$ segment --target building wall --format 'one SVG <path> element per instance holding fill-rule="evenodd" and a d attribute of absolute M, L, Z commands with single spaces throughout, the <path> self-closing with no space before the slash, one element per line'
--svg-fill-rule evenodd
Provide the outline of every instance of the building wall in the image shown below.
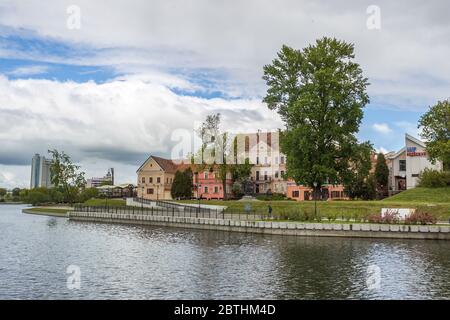
<path fill-rule="evenodd" d="M 199 172 L 194 178 L 194 197 L 199 198 L 207 199 L 209 200 L 214 199 L 218 200 L 220 199 L 224 199 L 224 191 L 227 193 L 227 198 L 232 198 L 232 181 L 231 176 L 228 172 L 226 182 L 226 190 L 223 191 L 223 186 L 222 182 L 219 178 L 217 171 L 204 170 Z"/>
<path fill-rule="evenodd" d="M 287 197 L 298 201 L 313 200 L 313 189 L 302 185 L 298 186 L 293 182 L 289 182 L 287 186 Z M 324 185 L 322 188 L 321 198 L 325 200 L 348 199 L 344 191 L 344 187 L 341 185 Z"/>
<path fill-rule="evenodd" d="M 165 172 L 163 170 L 153 158 L 138 172 L 137 191 L 137 196 L 141 198 L 152 200 L 172 200 L 170 193 L 172 183 L 174 178 L 174 174 Z"/>
<path fill-rule="evenodd" d="M 395 191 L 403 190 L 399 187 L 404 184 L 404 189 L 410 189 L 416 187 L 418 183 L 418 175 L 426 168 L 437 170 L 443 170 L 442 162 L 438 161 L 434 164 L 428 159 L 428 157 L 425 144 L 411 136 L 405 134 L 405 147 L 396 153 L 392 153 L 388 155 L 387 160 L 389 171 L 389 180 L 390 184 L 389 189 Z M 405 170 L 401 170 L 400 163 L 403 159 L 406 164 Z"/>
<path fill-rule="evenodd" d="M 429 160 L 426 152 L 425 147 L 418 144 L 414 141 L 410 139 L 406 138 L 406 181 L 407 189 L 413 188 L 417 186 L 418 182 L 418 177 L 421 171 L 422 171 L 426 168 L 437 170 L 442 170 L 442 163 L 438 161 L 434 164 Z"/>

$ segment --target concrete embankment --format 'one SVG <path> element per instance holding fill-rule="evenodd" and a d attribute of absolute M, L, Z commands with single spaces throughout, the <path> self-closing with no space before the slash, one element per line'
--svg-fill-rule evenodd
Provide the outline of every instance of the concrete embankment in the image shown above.
<path fill-rule="evenodd" d="M 311 223 L 289 222 L 261 221 L 245 221 L 234 219 L 218 219 L 171 216 L 156 216 L 144 214 L 123 214 L 99 212 L 77 212 L 68 212 L 69 219 L 77 221 L 85 221 L 105 223 L 113 223 L 132 224 L 200 229 L 236 232 L 266 234 L 300 236 L 356 237 L 371 238 L 423 239 L 450 240 L 450 226 L 424 225 L 394 225 L 351 223 Z"/>

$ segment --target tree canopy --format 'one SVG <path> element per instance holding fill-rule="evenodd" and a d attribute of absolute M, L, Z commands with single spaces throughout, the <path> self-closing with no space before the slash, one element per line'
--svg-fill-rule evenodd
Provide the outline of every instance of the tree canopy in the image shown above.
<path fill-rule="evenodd" d="M 63 152 L 54 149 L 48 151 L 52 157 L 50 168 L 51 176 L 51 181 L 55 188 L 59 189 L 64 195 L 66 201 L 72 203 L 76 198 L 79 192 L 79 189 L 85 186 L 86 182 L 84 176 L 84 172 L 80 171 L 80 166 L 74 164 L 69 156 Z"/>
<path fill-rule="evenodd" d="M 285 45 L 270 65 L 264 66 L 264 79 L 268 87 L 264 100 L 270 109 L 278 111 L 287 128 L 281 135 L 281 149 L 287 156 L 287 175 L 295 180 L 296 184 L 304 184 L 313 188 L 316 182 L 317 188 L 326 183 L 342 183 L 349 182 L 356 168 L 352 164 L 368 158 L 371 148 L 369 143 L 359 144 L 356 137 L 363 115 L 363 108 L 370 101 L 366 91 L 368 80 L 363 75 L 360 66 L 354 62 L 354 45 L 342 41 L 326 37 L 317 40 L 315 44 L 298 51 Z"/>
<path fill-rule="evenodd" d="M 418 127 L 422 129 L 421 137 L 426 140 L 426 149 L 430 158 L 434 162 L 437 160 L 442 160 L 446 169 L 450 170 L 450 100 L 439 101 L 435 106 L 433 106 L 420 118 Z"/>
<path fill-rule="evenodd" d="M 377 159 L 375 169 L 375 180 L 378 188 L 382 190 L 386 189 L 388 185 L 389 175 L 389 169 L 386 163 L 386 159 L 383 153 L 381 153 L 381 152 L 377 154 Z"/>

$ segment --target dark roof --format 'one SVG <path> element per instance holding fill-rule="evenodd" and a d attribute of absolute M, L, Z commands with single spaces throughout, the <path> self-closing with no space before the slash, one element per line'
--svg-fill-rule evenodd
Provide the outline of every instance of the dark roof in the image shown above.
<path fill-rule="evenodd" d="M 193 169 L 194 171 L 194 165 L 189 164 L 181 162 L 182 163 L 177 163 L 172 160 L 156 156 L 150 156 L 141 166 L 137 171 L 140 171 L 143 166 L 151 159 L 154 159 L 157 163 L 162 169 L 164 171 L 168 173 L 176 173 L 177 170 L 183 171 L 189 168 Z"/>

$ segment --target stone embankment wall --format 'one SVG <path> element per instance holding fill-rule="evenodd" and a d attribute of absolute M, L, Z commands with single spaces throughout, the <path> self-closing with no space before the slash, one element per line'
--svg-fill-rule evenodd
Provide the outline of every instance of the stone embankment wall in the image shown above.
<path fill-rule="evenodd" d="M 155 216 L 143 214 L 126 214 L 91 212 L 69 212 L 68 215 L 71 220 L 107 223 L 115 223 L 149 225 L 156 226 L 190 228 L 212 230 L 280 235 L 303 236 L 357 237 L 374 238 L 422 239 L 433 239 L 450 240 L 450 226 L 444 226 L 428 225 L 424 226 L 412 225 L 385 225 L 381 224 L 345 223 L 311 223 L 289 222 L 261 221 L 242 221 L 234 219 L 214 219 L 204 218 L 168 216 Z"/>

